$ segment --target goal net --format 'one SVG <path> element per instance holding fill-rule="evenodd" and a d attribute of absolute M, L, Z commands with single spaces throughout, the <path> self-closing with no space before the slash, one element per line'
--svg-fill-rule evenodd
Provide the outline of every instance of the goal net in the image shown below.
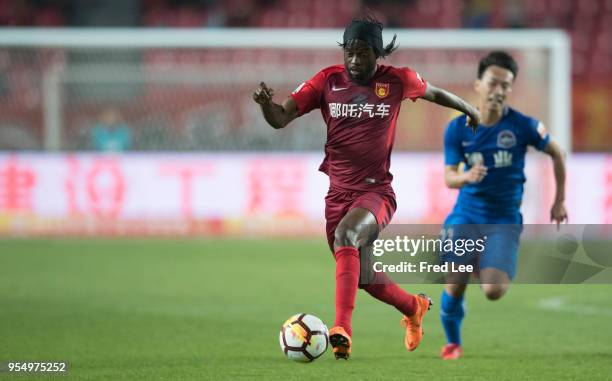
<path fill-rule="evenodd" d="M 298 85 L 326 66 L 342 63 L 342 53 L 337 43 L 342 37 L 342 30 L 145 30 L 85 29 L 55 30 L 8 30 L 0 31 L 0 95 L 6 100 L 0 103 L 1 149 L 85 150 L 240 151 L 320 151 L 325 139 L 325 128 L 316 112 L 296 121 L 291 128 L 271 134 L 250 95 L 262 80 L 274 89 L 279 102 Z M 543 121 L 562 146 L 569 151 L 571 147 L 570 64 L 568 39 L 562 31 L 448 31 L 384 30 L 385 43 L 397 32 L 400 48 L 381 63 L 414 68 L 430 83 L 450 90 L 474 102 L 473 86 L 478 60 L 490 50 L 507 49 L 517 58 L 520 70 L 510 101 L 512 106 Z M 396 150 L 436 151 L 441 149 L 444 128 L 455 113 L 423 102 L 409 103 L 402 110 L 398 124 Z M 104 146 L 94 127 L 109 124 L 125 127 L 130 133 Z"/>

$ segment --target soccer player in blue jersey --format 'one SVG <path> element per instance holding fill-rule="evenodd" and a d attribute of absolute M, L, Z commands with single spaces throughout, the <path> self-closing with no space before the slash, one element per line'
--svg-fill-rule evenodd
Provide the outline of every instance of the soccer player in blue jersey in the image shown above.
<path fill-rule="evenodd" d="M 473 262 L 476 266 L 482 290 L 489 300 L 499 300 L 506 292 L 515 273 L 522 222 L 520 208 L 525 180 L 524 167 L 527 148 L 531 146 L 549 155 L 553 162 L 556 185 L 556 196 L 550 212 L 550 218 L 558 224 L 568 219 L 564 203 L 565 166 L 563 154 L 559 146 L 551 140 L 542 123 L 507 106 L 506 101 L 518 73 L 518 67 L 514 59 L 506 52 L 496 51 L 490 53 L 480 61 L 474 87 L 479 97 L 479 110 L 481 114 L 481 124 L 475 133 L 465 127 L 465 116 L 458 117 L 451 121 L 445 133 L 445 181 L 448 187 L 460 189 L 455 206 L 445 222 L 445 231 L 449 238 L 487 236 L 484 252 L 475 256 L 460 256 L 451 252 L 443 253 L 442 260 L 446 262 Z M 441 299 L 441 319 L 448 343 L 443 347 L 441 355 L 443 359 L 456 359 L 462 356 L 460 328 L 465 315 L 464 295 L 470 274 L 466 273 L 448 273 Z"/>

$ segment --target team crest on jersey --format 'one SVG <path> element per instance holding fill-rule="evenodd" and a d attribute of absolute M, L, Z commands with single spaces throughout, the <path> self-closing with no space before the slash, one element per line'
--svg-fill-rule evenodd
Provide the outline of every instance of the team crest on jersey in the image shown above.
<path fill-rule="evenodd" d="M 389 89 L 390 87 L 388 83 L 376 83 L 375 86 L 375 92 L 378 97 L 382 99 L 383 98 L 387 97 L 389 94 Z"/>
<path fill-rule="evenodd" d="M 516 137 L 512 131 L 508 130 L 503 130 L 498 134 L 497 139 L 497 145 L 499 148 L 508 149 L 513 148 L 516 144 Z"/>

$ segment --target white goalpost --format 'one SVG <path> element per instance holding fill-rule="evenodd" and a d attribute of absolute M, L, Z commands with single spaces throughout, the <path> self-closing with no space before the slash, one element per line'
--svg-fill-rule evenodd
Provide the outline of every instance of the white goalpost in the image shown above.
<path fill-rule="evenodd" d="M 75 141 L 79 127 L 90 115 L 92 120 L 109 103 L 122 109 L 123 117 L 134 125 L 147 125 L 163 120 L 165 124 L 186 123 L 176 131 L 177 141 L 164 147 L 164 137 L 149 148 L 175 150 L 183 149 L 268 149 L 268 143 L 260 139 L 258 123 L 253 121 L 249 90 L 263 79 L 283 89 L 276 94 L 281 96 L 325 66 L 342 63 L 337 43 L 342 37 L 342 30 L 244 29 L 179 30 L 175 29 L 8 29 L 0 30 L 0 52 L 10 61 L 4 75 L 10 78 L 28 72 L 33 76 L 28 90 L 39 95 L 40 121 L 23 121 L 41 132 L 43 147 L 48 150 L 83 149 Z M 544 121 L 555 138 L 567 152 L 571 152 L 571 65 L 569 39 L 564 32 L 555 30 L 388 30 L 382 33 L 386 42 L 396 33 L 401 48 L 387 60 L 395 65 L 412 66 L 433 83 L 458 91 L 460 95 L 469 96 L 478 58 L 490 50 L 507 49 L 517 54 L 520 68 L 515 94 L 511 102 L 518 102 L 517 108 Z M 419 133 L 409 133 L 416 142 L 403 148 L 435 149 L 447 115 L 431 117 L 428 112 L 417 109 L 416 123 L 435 126 L 437 132 L 419 142 Z M 287 134 L 285 149 L 311 150 L 320 143 L 320 134 L 295 131 Z M 247 138 L 214 127 L 230 123 Z M 193 131 L 209 136 L 199 145 L 191 144 Z M 217 148 L 210 139 L 224 141 Z M 160 105 L 170 105 L 166 115 Z M 306 119 L 305 125 L 315 124 L 311 119 Z M 177 114 L 183 115 L 177 123 Z M 163 98 L 157 103 L 155 96 Z"/>

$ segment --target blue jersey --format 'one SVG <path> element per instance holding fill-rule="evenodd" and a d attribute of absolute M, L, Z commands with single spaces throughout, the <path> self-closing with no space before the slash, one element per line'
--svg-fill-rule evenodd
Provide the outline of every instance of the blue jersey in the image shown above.
<path fill-rule="evenodd" d="M 472 213 L 492 218 L 519 215 L 524 183 L 526 179 L 524 172 L 525 158 L 528 146 L 532 146 L 539 150 L 544 150 L 550 140 L 543 128 L 539 128 L 540 122 L 511 108 L 506 108 L 501 119 L 494 126 L 479 126 L 475 133 L 466 126 L 466 115 L 459 116 L 449 123 L 445 135 L 445 165 L 456 165 L 464 161 L 467 171 L 473 165 L 480 162 L 489 170 L 481 182 L 474 184 L 467 184 L 460 189 L 454 212 Z"/>

